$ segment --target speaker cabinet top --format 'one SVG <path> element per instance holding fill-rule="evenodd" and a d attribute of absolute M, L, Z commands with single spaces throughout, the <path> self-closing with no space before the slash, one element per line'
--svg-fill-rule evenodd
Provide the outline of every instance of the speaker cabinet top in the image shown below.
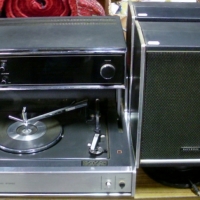
<path fill-rule="evenodd" d="M 188 50 L 186 49 L 200 50 L 200 42 L 199 38 L 200 32 L 199 26 L 200 28 L 200 23 L 194 22 L 189 22 L 185 23 L 181 22 L 164 22 L 166 23 L 158 22 L 136 22 L 136 23 L 138 27 L 138 34 L 140 35 L 140 39 L 142 36 L 147 50 L 170 50 L 168 49 L 175 50 Z"/>
<path fill-rule="evenodd" d="M 30 52 L 53 51 L 68 51 L 66 52 L 74 51 L 84 53 L 88 51 L 93 52 L 108 52 L 119 51 L 126 52 L 126 45 L 121 24 L 119 17 L 106 16 L 95 16 L 93 17 L 47 17 L 39 18 L 41 17 L 28 18 L 0 19 L 0 52 L 5 51 L 11 52 L 16 51 Z"/>
<path fill-rule="evenodd" d="M 157 2 L 129 2 L 129 7 L 131 11 L 133 19 L 134 18 L 143 21 L 193 21 L 200 21 L 200 4 L 198 3 L 187 3 Z"/>

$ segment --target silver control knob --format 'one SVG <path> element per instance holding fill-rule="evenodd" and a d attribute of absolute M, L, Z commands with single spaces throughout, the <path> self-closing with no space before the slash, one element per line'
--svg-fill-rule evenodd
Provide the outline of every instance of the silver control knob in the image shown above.
<path fill-rule="evenodd" d="M 100 75 L 105 79 L 112 79 L 114 77 L 115 73 L 115 67 L 113 65 L 109 64 L 104 64 L 100 69 Z"/>
<path fill-rule="evenodd" d="M 0 67 L 0 71 L 3 71 L 1 72 L 5 71 L 6 63 L 7 62 L 1 62 Z"/>
<path fill-rule="evenodd" d="M 1 84 L 7 84 L 7 79 L 8 79 L 5 75 L 3 78 L 2 76 Z"/>

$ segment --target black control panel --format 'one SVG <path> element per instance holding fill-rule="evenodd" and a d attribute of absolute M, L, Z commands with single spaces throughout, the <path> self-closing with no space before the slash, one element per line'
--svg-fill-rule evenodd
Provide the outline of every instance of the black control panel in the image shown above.
<path fill-rule="evenodd" d="M 34 56 L 14 56 L 0 57 L 0 86 L 11 85 L 45 85 L 52 84 L 50 85 L 58 84 L 65 85 L 69 84 L 98 85 L 124 85 L 125 65 L 125 54 L 119 54 L 105 55 L 99 54 L 101 55 L 56 55 Z"/>

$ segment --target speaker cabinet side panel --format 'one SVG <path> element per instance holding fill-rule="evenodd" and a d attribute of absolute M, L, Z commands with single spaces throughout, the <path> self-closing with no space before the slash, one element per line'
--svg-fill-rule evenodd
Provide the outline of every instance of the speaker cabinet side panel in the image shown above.
<path fill-rule="evenodd" d="M 159 164 L 161 160 L 165 160 L 165 163 L 172 160 L 176 160 L 177 163 L 182 160 L 200 159 L 200 52 L 187 51 L 183 52 L 179 51 L 175 52 L 171 51 L 167 52 L 158 51 L 156 52 L 147 52 L 146 57 L 146 66 L 143 107 L 142 122 L 140 160 L 142 165 L 149 162 L 149 165 L 157 160 Z"/>
<path fill-rule="evenodd" d="M 143 96 L 144 77 L 145 69 L 144 71 L 145 59 L 145 45 L 143 36 L 138 21 L 136 21 L 135 26 L 134 43 L 134 48 L 133 59 L 134 61 L 132 67 L 133 75 L 130 79 L 132 83 L 130 88 L 131 92 L 130 91 L 131 119 L 131 131 L 134 149 L 136 156 L 136 166 L 139 167 L 140 151 L 141 122 L 141 118 L 139 118 L 142 106 Z"/>
<path fill-rule="evenodd" d="M 135 16 L 132 4 L 132 2 L 130 2 L 128 3 L 127 16 L 127 29 L 126 33 L 127 49 L 127 66 L 128 70 L 129 84 L 129 92 L 128 109 L 130 112 L 131 108 L 131 99 L 132 93 L 133 75 L 133 71 L 134 53 L 134 46 L 135 38 L 134 40 L 135 34 Z"/>

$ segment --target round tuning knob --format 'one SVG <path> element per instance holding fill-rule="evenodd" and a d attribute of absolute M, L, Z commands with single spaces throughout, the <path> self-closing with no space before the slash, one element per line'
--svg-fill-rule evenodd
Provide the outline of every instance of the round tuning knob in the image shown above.
<path fill-rule="evenodd" d="M 112 79 L 114 77 L 115 73 L 115 67 L 113 65 L 109 64 L 104 64 L 100 69 L 100 75 L 105 79 Z"/>

